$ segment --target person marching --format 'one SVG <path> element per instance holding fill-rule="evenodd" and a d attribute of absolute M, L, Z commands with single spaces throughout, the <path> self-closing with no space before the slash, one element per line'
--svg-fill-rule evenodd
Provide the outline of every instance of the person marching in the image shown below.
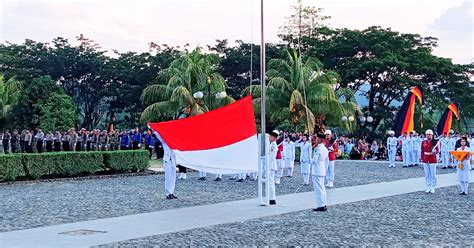
<path fill-rule="evenodd" d="M 422 160 L 424 168 L 425 176 L 425 182 L 427 186 L 426 193 L 435 193 L 436 181 L 436 170 L 437 160 L 436 155 L 439 151 L 438 147 L 436 146 L 437 140 L 433 140 L 433 132 L 430 128 L 425 132 L 426 138 L 422 143 Z"/>
<path fill-rule="evenodd" d="M 327 211 L 327 203 L 326 190 L 324 182 L 326 174 L 326 169 L 329 163 L 329 152 L 326 146 L 326 134 L 317 134 L 317 146 L 314 151 L 311 161 L 312 168 L 311 173 L 312 175 L 313 187 L 316 197 L 316 208 L 312 211 L 320 211 L 324 212 Z"/>
<path fill-rule="evenodd" d="M 326 173 L 326 182 L 327 182 L 325 186 L 330 188 L 334 187 L 334 182 L 335 174 L 334 170 L 336 157 L 336 153 L 338 152 L 338 146 L 336 140 L 332 140 L 332 134 L 331 130 L 326 130 L 325 133 L 325 145 L 329 152 L 329 163 L 327 164 Z"/>
<path fill-rule="evenodd" d="M 389 163 L 389 168 L 395 168 L 395 163 L 396 155 L 397 151 L 398 139 L 394 137 L 395 133 L 395 132 L 391 130 L 391 131 L 388 132 L 389 136 L 387 140 L 387 144 L 388 154 L 390 165 Z"/>
<path fill-rule="evenodd" d="M 290 136 L 286 136 L 284 141 L 283 144 L 283 154 L 284 168 L 288 170 L 287 175 L 288 177 L 292 177 L 293 175 L 294 164 L 295 156 L 295 143 L 292 141 Z"/>
<path fill-rule="evenodd" d="M 303 135 L 297 142 L 296 140 L 295 146 L 301 148 L 300 159 L 300 166 L 301 172 L 303 176 L 304 184 L 305 186 L 309 185 L 309 177 L 311 169 L 310 168 L 310 164 L 312 153 L 312 145 L 310 141 L 308 141 L 308 137 L 307 135 Z"/>
<path fill-rule="evenodd" d="M 468 190 L 470 178 L 471 163 L 472 155 L 468 155 L 461 163 L 461 167 L 459 164 L 457 167 L 457 176 L 459 183 L 461 192 L 460 195 L 466 195 L 468 194 Z M 468 141 L 466 137 L 462 137 L 464 138 L 461 138 L 461 147 L 457 148 L 456 151 L 473 151 L 473 149 L 468 147 L 467 144 Z"/>
<path fill-rule="evenodd" d="M 269 133 L 269 135 L 270 146 L 269 147 L 269 154 L 268 163 L 269 163 L 266 169 L 270 170 L 269 177 L 269 204 L 271 205 L 275 205 L 276 203 L 276 199 L 275 180 L 277 169 L 277 164 L 276 159 L 278 150 L 277 141 L 279 134 L 280 133 L 276 130 L 275 130 Z"/>

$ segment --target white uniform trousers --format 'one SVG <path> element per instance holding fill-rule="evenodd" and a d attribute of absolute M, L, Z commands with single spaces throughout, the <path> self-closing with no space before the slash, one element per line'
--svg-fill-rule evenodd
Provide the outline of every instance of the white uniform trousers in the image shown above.
<path fill-rule="evenodd" d="M 418 165 L 421 163 L 421 150 L 415 150 L 414 153 L 414 157 L 413 155 L 414 161 L 413 159 L 413 164 Z"/>
<path fill-rule="evenodd" d="M 406 166 L 410 165 L 410 153 L 408 149 L 402 149 L 403 162 L 404 166 Z"/>
<path fill-rule="evenodd" d="M 238 179 L 242 179 L 245 180 L 246 178 L 246 173 L 239 173 L 238 175 Z"/>
<path fill-rule="evenodd" d="M 286 159 L 282 162 L 284 162 L 284 166 L 282 174 L 283 177 L 284 171 L 286 168 L 287 170 L 287 176 L 293 177 L 291 176 L 293 176 L 294 160 L 290 159 Z"/>
<path fill-rule="evenodd" d="M 313 182 L 313 187 L 316 197 L 316 207 L 320 207 L 327 206 L 326 187 L 325 189 L 324 180 L 324 176 L 314 176 L 313 174 L 312 178 Z"/>
<path fill-rule="evenodd" d="M 457 171 L 457 177 L 460 187 L 461 192 L 468 193 L 469 184 L 470 178 L 470 169 L 468 166 L 467 168 L 461 169 L 458 168 Z"/>
<path fill-rule="evenodd" d="M 326 169 L 326 176 L 325 181 L 326 179 L 326 185 L 330 187 L 332 187 L 334 182 L 335 174 L 334 169 L 335 165 L 335 161 L 329 161 L 329 162 Z"/>
<path fill-rule="evenodd" d="M 206 174 L 208 173 L 204 172 L 199 171 L 199 177 L 205 177 L 208 175 Z"/>
<path fill-rule="evenodd" d="M 216 180 L 218 178 L 222 178 L 222 174 L 216 174 Z"/>
<path fill-rule="evenodd" d="M 449 152 L 449 150 L 447 151 L 442 151 L 441 153 L 442 167 L 445 168 L 449 166 L 450 166 L 450 162 L 451 156 Z"/>
<path fill-rule="evenodd" d="M 427 187 L 431 189 L 434 189 L 436 185 L 436 164 L 434 163 L 432 164 L 424 163 L 425 181 Z"/>
<path fill-rule="evenodd" d="M 270 170 L 269 181 L 269 200 L 276 200 L 275 179 L 274 181 L 275 177 L 277 171 L 275 170 Z"/>
<path fill-rule="evenodd" d="M 283 175 L 282 160 L 283 159 L 276 159 L 277 169 L 275 176 L 275 182 L 276 184 L 280 184 L 280 180 Z"/>
<path fill-rule="evenodd" d="M 176 166 L 174 163 L 167 161 L 164 162 L 165 176 L 165 191 L 166 195 L 174 194 L 176 178 Z"/>
<path fill-rule="evenodd" d="M 390 148 L 388 152 L 389 162 L 390 160 L 390 165 L 391 167 L 395 167 L 396 156 L 397 148 L 395 147 L 391 148 Z"/>

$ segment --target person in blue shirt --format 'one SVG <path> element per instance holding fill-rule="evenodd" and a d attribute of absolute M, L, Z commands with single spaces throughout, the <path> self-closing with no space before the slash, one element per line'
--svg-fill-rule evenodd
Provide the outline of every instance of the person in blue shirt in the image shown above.
<path fill-rule="evenodd" d="M 154 140 L 152 134 L 151 129 L 148 129 L 145 135 L 144 136 L 145 149 L 148 150 L 149 154 L 149 158 L 151 159 L 153 151 L 154 145 Z"/>
<path fill-rule="evenodd" d="M 120 149 L 123 150 L 129 150 L 130 148 L 130 139 L 126 131 L 124 130 L 120 135 Z"/>
<path fill-rule="evenodd" d="M 138 150 L 140 147 L 141 142 L 141 138 L 142 138 L 138 127 L 136 127 L 133 134 L 132 139 L 132 143 L 133 147 L 132 145 L 133 150 Z"/>

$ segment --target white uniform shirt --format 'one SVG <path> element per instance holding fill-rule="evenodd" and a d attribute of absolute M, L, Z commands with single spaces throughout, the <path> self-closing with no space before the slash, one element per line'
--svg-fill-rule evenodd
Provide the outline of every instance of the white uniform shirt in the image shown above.
<path fill-rule="evenodd" d="M 423 140 L 422 138 L 418 136 L 419 137 L 414 137 L 414 150 L 417 151 L 421 151 L 421 144 Z"/>
<path fill-rule="evenodd" d="M 283 159 L 287 160 L 285 159 L 294 160 L 295 158 L 295 146 L 294 142 L 290 141 L 289 142 L 285 141 L 283 143 Z"/>
<path fill-rule="evenodd" d="M 295 146 L 297 146 L 301 148 L 300 162 L 305 163 L 306 163 L 310 162 L 312 155 L 312 146 L 310 142 L 308 141 L 304 142 L 299 142 L 295 143 Z"/>
<path fill-rule="evenodd" d="M 405 136 L 401 136 L 400 138 L 399 136 L 399 140 L 403 141 L 402 142 L 402 149 L 407 150 L 411 149 L 410 148 L 410 140 L 409 140 L 410 138 Z"/>
<path fill-rule="evenodd" d="M 387 140 L 387 149 L 390 150 L 396 150 L 398 142 L 398 139 L 394 137 L 389 137 Z"/>
<path fill-rule="evenodd" d="M 269 152 L 269 166 L 270 170 L 277 170 L 276 155 L 277 157 L 278 147 L 276 141 L 274 141 L 270 143 Z"/>
<path fill-rule="evenodd" d="M 441 151 L 446 152 L 446 151 L 450 151 L 451 149 L 451 142 L 449 138 L 443 137 L 442 139 L 441 137 L 439 141 L 441 145 Z"/>
<path fill-rule="evenodd" d="M 326 176 L 326 167 L 329 163 L 329 155 L 328 157 L 329 152 L 325 145 L 326 144 L 320 144 L 315 148 L 311 162 L 312 166 L 311 170 L 311 174 L 314 176 Z"/>
<path fill-rule="evenodd" d="M 457 137 L 451 137 L 450 140 L 450 151 L 453 150 L 455 150 L 455 146 L 458 139 Z"/>

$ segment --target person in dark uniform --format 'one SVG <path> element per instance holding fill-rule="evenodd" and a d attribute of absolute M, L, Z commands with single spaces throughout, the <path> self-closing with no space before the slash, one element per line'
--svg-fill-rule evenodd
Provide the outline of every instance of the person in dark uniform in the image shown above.
<path fill-rule="evenodd" d="M 155 142 L 154 146 L 157 159 L 162 159 L 164 155 L 164 151 L 163 146 L 161 142 L 156 135 L 157 134 L 153 134 L 154 142 Z"/>
<path fill-rule="evenodd" d="M 141 140 L 142 138 L 138 127 L 136 127 L 133 134 L 132 138 L 132 142 L 133 146 L 132 149 L 134 150 L 138 150 L 140 147 Z"/>
<path fill-rule="evenodd" d="M 129 150 L 130 148 L 130 137 L 124 129 L 120 136 L 120 150 Z"/>
<path fill-rule="evenodd" d="M 54 136 L 52 132 L 53 131 L 48 131 L 48 133 L 45 137 L 46 149 L 47 152 L 52 152 L 53 148 L 53 144 Z"/>
<path fill-rule="evenodd" d="M 32 148 L 33 142 L 33 136 L 32 131 L 31 133 L 28 129 L 25 134 L 25 149 L 26 153 L 31 153 L 33 152 Z"/>
<path fill-rule="evenodd" d="M 42 153 L 43 149 L 44 135 L 43 131 L 41 130 L 43 129 L 38 129 L 37 134 L 35 136 L 36 145 L 37 151 L 38 153 Z"/>
<path fill-rule="evenodd" d="M 9 154 L 10 150 L 9 145 L 10 147 L 10 143 L 11 135 L 9 131 L 10 130 L 6 130 L 4 134 L 3 135 L 2 141 L 3 149 L 5 154 Z"/>
<path fill-rule="evenodd" d="M 23 130 L 20 135 L 20 145 L 21 153 L 25 153 L 26 149 L 25 148 L 25 140 L 26 130 Z"/>
<path fill-rule="evenodd" d="M 144 136 L 145 144 L 145 148 L 149 153 L 149 158 L 151 159 L 153 151 L 154 143 L 153 138 L 151 132 L 151 130 L 149 129 Z"/>
<path fill-rule="evenodd" d="M 86 129 L 82 128 L 77 135 L 77 138 L 75 146 L 75 151 L 79 152 L 83 150 L 83 144 L 84 140 L 83 139 L 83 135 L 85 131 L 85 130 Z"/>
<path fill-rule="evenodd" d="M 61 146 L 62 136 L 60 132 L 58 131 L 56 131 L 54 137 L 53 136 L 54 151 L 56 152 L 60 152 L 61 150 Z"/>
<path fill-rule="evenodd" d="M 62 137 L 62 141 L 63 151 L 71 151 L 70 142 L 70 138 L 71 140 L 69 132 L 64 132 L 64 133 Z"/>
<path fill-rule="evenodd" d="M 20 152 L 21 148 L 20 147 L 20 136 L 17 130 L 14 130 L 12 134 L 10 142 L 11 146 L 11 151 L 12 153 L 16 153 Z"/>

